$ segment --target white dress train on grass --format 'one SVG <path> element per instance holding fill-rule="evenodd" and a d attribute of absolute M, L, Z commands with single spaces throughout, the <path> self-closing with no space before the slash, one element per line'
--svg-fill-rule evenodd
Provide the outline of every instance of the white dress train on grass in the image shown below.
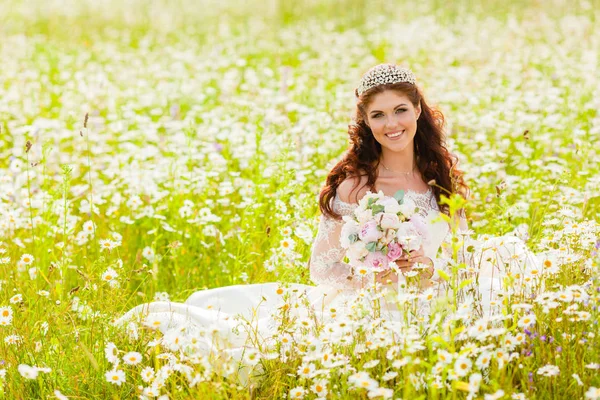
<path fill-rule="evenodd" d="M 131 321 L 137 321 L 146 326 L 158 329 L 165 335 L 171 335 L 175 332 L 185 332 L 195 337 L 194 348 L 204 354 L 221 354 L 239 361 L 244 360 L 244 355 L 252 346 L 248 331 L 240 328 L 240 318 L 251 322 L 255 328 L 252 334 L 254 341 L 258 338 L 266 344 L 275 339 L 277 328 L 273 316 L 284 303 L 284 293 L 304 299 L 304 304 L 309 303 L 316 316 L 324 320 L 332 317 L 331 309 L 340 310 L 337 315 L 342 313 L 347 302 L 354 298 L 360 288 L 360 282 L 353 278 L 351 266 L 343 262 L 344 250 L 340 244 L 339 238 L 344 221 L 321 216 L 318 232 L 312 248 L 309 266 L 311 279 L 316 285 L 268 283 L 236 285 L 199 291 L 191 295 L 184 303 L 168 302 L 153 302 L 140 305 L 129 311 L 115 322 L 116 325 L 125 325 Z M 432 190 L 423 193 L 406 191 L 404 201 L 413 201 L 427 222 L 429 238 L 424 245 L 424 253 L 434 261 L 435 271 L 432 281 L 436 288 L 444 284 L 438 271 L 447 268 L 451 252 L 442 243 L 450 237 L 450 226 L 438 217 L 440 212 Z M 489 310 L 494 292 L 501 289 L 501 271 L 494 267 L 495 263 L 487 261 L 479 273 L 479 286 L 485 312 Z M 332 201 L 332 208 L 341 215 L 350 215 L 358 205 L 343 202 L 336 196 Z M 381 306 L 390 312 L 387 317 L 401 319 L 395 304 Z M 306 317 L 306 308 L 299 307 L 295 312 L 297 317 Z M 518 239 L 512 249 L 523 257 L 523 249 L 518 250 Z M 515 257 L 510 249 L 505 251 L 508 257 Z M 535 261 L 525 249 L 525 256 Z M 246 382 L 246 376 L 240 376 L 241 382 Z M 484 253 L 480 252 L 475 255 L 480 259 Z M 498 248 L 497 244 L 490 242 L 492 248 Z M 193 334 L 200 331 L 204 332 L 200 335 Z M 461 221 L 461 225 L 466 225 L 466 221 Z"/>

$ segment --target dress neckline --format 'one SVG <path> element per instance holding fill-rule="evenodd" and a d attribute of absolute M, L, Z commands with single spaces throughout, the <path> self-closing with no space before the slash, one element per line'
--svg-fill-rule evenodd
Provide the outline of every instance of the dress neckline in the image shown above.
<path fill-rule="evenodd" d="M 412 195 L 419 196 L 425 196 L 429 195 L 432 191 L 431 187 L 429 187 L 427 191 L 423 192 L 416 191 L 411 189 L 401 189 L 406 193 L 411 193 Z M 356 206 L 359 204 L 357 203 L 351 203 L 342 201 L 339 197 L 337 193 L 336 193 L 335 197 L 337 201 L 341 203 L 347 205 Z"/>

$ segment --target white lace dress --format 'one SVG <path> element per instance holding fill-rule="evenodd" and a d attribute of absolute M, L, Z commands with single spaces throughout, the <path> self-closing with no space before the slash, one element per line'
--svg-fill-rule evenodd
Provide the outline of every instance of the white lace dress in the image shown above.
<path fill-rule="evenodd" d="M 285 285 L 276 283 L 237 285 L 199 291 L 191 295 L 184 303 L 168 302 L 153 302 L 137 306 L 116 321 L 116 325 L 125 325 L 131 321 L 137 321 L 144 325 L 158 329 L 164 333 L 179 331 L 193 332 L 200 330 L 205 333 L 195 345 L 197 349 L 209 353 L 219 347 L 219 352 L 223 352 L 236 359 L 241 360 L 249 346 L 248 331 L 239 328 L 239 317 L 253 321 L 255 339 L 260 337 L 267 341 L 274 337 L 276 328 L 272 315 L 280 310 L 285 295 L 290 293 L 304 299 L 305 304 L 310 303 L 318 318 L 328 318 L 332 309 L 343 309 L 347 301 L 355 296 L 361 284 L 353 278 L 351 266 L 343 262 L 344 254 L 339 239 L 343 221 L 321 216 L 318 232 L 313 245 L 309 265 L 311 279 L 317 286 L 298 284 Z M 438 252 L 443 242 L 449 235 L 449 225 L 438 218 L 439 209 L 431 189 L 425 193 L 407 191 L 404 196 L 415 202 L 422 216 L 426 219 L 429 230 L 429 240 L 424 246 L 425 254 L 434 261 L 436 271 L 432 279 L 439 279 L 438 270 L 446 267 L 448 255 L 445 251 Z M 332 202 L 333 209 L 341 215 L 349 215 L 357 205 L 346 203 L 335 197 Z M 492 287 L 498 287 L 498 280 L 490 277 L 488 283 Z M 297 313 L 301 317 L 303 307 L 299 307 Z M 398 313 L 392 306 L 389 312 Z"/>
<path fill-rule="evenodd" d="M 363 283 L 353 279 L 351 266 L 341 261 L 345 251 L 340 244 L 340 238 L 343 221 L 322 217 L 320 221 L 319 229 L 312 250 L 309 266 L 313 282 L 342 290 L 350 290 L 359 288 Z M 426 220 L 429 231 L 429 239 L 424 245 L 425 255 L 433 260 L 436 270 L 446 265 L 445 259 L 450 255 L 444 252 L 439 258 L 437 255 L 443 241 L 447 238 L 450 231 L 449 225 L 439 218 L 439 209 L 432 190 L 430 188 L 427 192 L 421 193 L 409 190 L 405 192 L 405 198 L 412 200 L 418 209 L 419 214 Z M 336 195 L 333 201 L 333 210 L 342 216 L 351 214 L 358 204 L 342 202 Z M 438 274 L 434 273 L 433 280 L 439 280 Z"/>

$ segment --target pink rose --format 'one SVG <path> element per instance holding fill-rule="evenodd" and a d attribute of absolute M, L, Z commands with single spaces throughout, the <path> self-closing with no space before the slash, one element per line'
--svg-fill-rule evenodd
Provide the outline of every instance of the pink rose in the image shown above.
<path fill-rule="evenodd" d="M 359 233 L 359 238 L 363 241 L 367 243 L 376 241 L 382 237 L 382 232 L 377 229 L 377 222 L 373 220 L 370 220 L 361 227 Z"/>
<path fill-rule="evenodd" d="M 388 244 L 388 250 L 387 257 L 388 261 L 392 262 L 397 260 L 398 259 L 399 259 L 403 252 L 402 248 L 399 244 L 395 242 L 392 242 Z"/>
<path fill-rule="evenodd" d="M 376 272 L 382 271 L 388 268 L 388 258 L 384 254 L 379 251 L 374 252 L 370 252 L 367 256 L 363 262 L 366 266 L 370 268 Z"/>

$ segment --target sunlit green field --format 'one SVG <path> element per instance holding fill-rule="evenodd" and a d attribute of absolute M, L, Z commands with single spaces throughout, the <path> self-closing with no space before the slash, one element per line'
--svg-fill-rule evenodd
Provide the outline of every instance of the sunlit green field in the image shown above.
<path fill-rule="evenodd" d="M 286 2 L 148 1 L 4 1 L 0 2 L 0 399 L 77 398 L 298 398 L 484 398 L 526 399 L 600 398 L 600 254 L 600 83 L 600 5 L 596 2 L 454 2 L 428 1 L 403 4 L 376 0 Z M 469 205 L 470 227 L 479 235 L 517 234 L 538 254 L 545 268 L 530 278 L 537 295 L 523 297 L 509 279 L 501 312 L 506 318 L 490 323 L 469 317 L 459 303 L 448 302 L 447 317 L 403 327 L 401 342 L 371 340 L 388 334 L 382 324 L 357 321 L 348 334 L 351 342 L 319 346 L 319 328 L 285 332 L 294 344 L 265 350 L 256 359 L 263 371 L 250 389 L 221 374 L 228 367 L 205 359 L 195 362 L 157 342 L 161 334 L 147 329 L 117 331 L 110 323 L 136 304 L 161 299 L 182 301 L 201 288 L 272 281 L 310 283 L 307 261 L 318 222 L 318 194 L 327 173 L 345 150 L 356 84 L 368 67 L 388 61 L 412 68 L 428 102 L 440 108 L 446 117 L 448 147 L 459 159 L 472 193 Z M 140 363 L 121 360 L 128 352 L 139 352 Z M 323 362 L 324 353 L 336 362 Z"/>

